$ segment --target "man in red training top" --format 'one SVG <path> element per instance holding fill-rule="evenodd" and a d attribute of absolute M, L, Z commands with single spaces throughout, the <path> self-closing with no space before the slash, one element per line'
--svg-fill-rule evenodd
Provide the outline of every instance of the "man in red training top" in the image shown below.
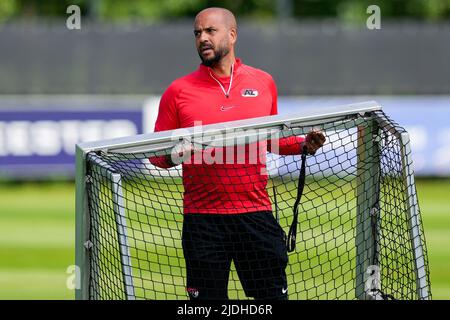
<path fill-rule="evenodd" d="M 285 270 L 288 260 L 284 232 L 272 215 L 272 207 L 266 188 L 268 177 L 264 170 L 266 162 L 248 163 L 218 163 L 210 164 L 185 161 L 183 165 L 184 203 L 184 217 L 182 241 L 187 273 L 187 291 L 191 299 L 228 299 L 227 289 L 231 264 L 233 260 L 246 296 L 258 299 L 287 299 L 287 283 Z M 235 17 L 230 11 L 220 8 L 207 8 L 196 15 L 194 26 L 195 43 L 202 63 L 196 71 L 173 82 L 162 96 L 154 132 L 195 126 L 193 122 L 199 122 L 203 125 L 277 114 L 277 90 L 273 79 L 268 73 L 246 65 L 236 58 L 234 49 L 237 38 L 237 27 Z M 306 138 L 296 136 L 279 140 L 279 154 L 286 155 L 300 154 L 304 146 L 311 155 L 324 144 L 325 138 L 321 132 L 311 131 Z M 159 167 L 167 168 L 180 164 L 172 156 L 150 158 L 151 162 Z M 189 148 L 177 152 L 185 160 L 193 156 L 193 150 Z"/>

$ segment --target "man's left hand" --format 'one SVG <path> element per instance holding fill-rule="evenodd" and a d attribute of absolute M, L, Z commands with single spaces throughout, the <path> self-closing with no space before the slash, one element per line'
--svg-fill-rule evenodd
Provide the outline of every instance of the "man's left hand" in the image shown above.
<path fill-rule="evenodd" d="M 311 130 L 307 135 L 305 139 L 304 143 L 302 147 L 306 147 L 308 154 L 313 155 L 315 154 L 317 150 L 323 146 L 326 140 L 325 136 L 324 135 L 321 131 L 317 130 Z"/>

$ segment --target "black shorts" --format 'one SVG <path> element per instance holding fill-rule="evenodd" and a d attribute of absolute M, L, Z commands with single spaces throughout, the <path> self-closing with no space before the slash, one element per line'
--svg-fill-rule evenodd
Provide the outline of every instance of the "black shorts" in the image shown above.
<path fill-rule="evenodd" d="M 228 299 L 227 291 L 231 262 L 233 261 L 243 288 L 247 296 L 257 299 L 287 299 L 287 283 L 285 269 L 288 262 L 287 251 L 285 241 L 286 235 L 275 219 L 270 211 L 245 214 L 225 215 L 188 214 L 184 215 L 183 234 L 183 247 L 187 273 L 187 291 L 191 299 Z"/>

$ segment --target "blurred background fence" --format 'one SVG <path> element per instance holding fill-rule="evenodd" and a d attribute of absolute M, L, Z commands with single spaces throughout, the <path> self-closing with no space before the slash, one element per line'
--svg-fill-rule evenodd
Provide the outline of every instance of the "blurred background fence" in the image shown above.
<path fill-rule="evenodd" d="M 245 22 L 239 24 L 237 53 L 245 63 L 268 71 L 276 79 L 280 95 L 352 95 L 359 94 L 382 95 L 400 95 L 445 94 L 450 92 L 450 64 L 446 63 L 450 54 L 450 24 L 437 25 L 417 22 L 393 23 L 383 23 L 381 30 L 368 30 L 365 24 L 345 26 L 334 22 L 311 22 L 294 21 L 281 24 L 270 22 L 260 24 Z M 200 62 L 193 41 L 192 21 L 184 21 L 173 24 L 166 23 L 142 26 L 91 24 L 82 24 L 81 31 L 67 30 L 64 20 L 47 25 L 21 24 L 7 25 L 0 29 L 2 43 L 0 71 L 0 94 L 160 94 L 173 80 L 194 70 Z"/>
<path fill-rule="evenodd" d="M 418 188 L 429 246 L 433 292 L 435 298 L 450 298 L 450 220 L 450 63 L 450 0 L 166 0 L 0 0 L 0 180 L 0 289 L 0 298 L 73 298 L 73 293 L 67 285 L 67 267 L 74 263 L 74 202 L 73 183 L 75 143 L 152 131 L 160 95 L 173 80 L 196 69 L 199 63 L 193 40 L 193 18 L 198 11 L 209 6 L 227 7 L 236 14 L 239 28 L 237 54 L 246 64 L 263 69 L 272 74 L 278 85 L 280 114 L 297 113 L 306 107 L 322 107 L 376 99 L 392 117 L 410 131 L 416 173 L 419 177 Z M 66 23 L 74 12 L 67 9 L 72 5 L 80 7 L 80 29 L 69 30 Z M 375 5 L 380 9 L 380 29 L 368 29 L 367 21 L 374 13 L 368 8 Z"/>

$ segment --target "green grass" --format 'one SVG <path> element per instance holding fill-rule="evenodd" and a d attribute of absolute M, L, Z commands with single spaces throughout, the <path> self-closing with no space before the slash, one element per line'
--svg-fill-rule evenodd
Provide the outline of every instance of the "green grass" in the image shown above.
<path fill-rule="evenodd" d="M 74 185 L 69 183 L 30 183 L 26 184 L 0 184 L 0 299 L 72 299 L 75 293 L 65 286 L 68 279 L 67 268 L 74 263 L 74 236 L 75 232 L 74 195 Z M 450 299 L 450 221 L 450 179 L 445 180 L 417 180 L 417 187 L 427 241 L 431 274 L 433 299 Z"/>
<path fill-rule="evenodd" d="M 422 213 L 425 232 L 428 248 L 432 291 L 434 299 L 450 299 L 450 204 L 450 180 L 419 180 L 417 184 L 417 191 Z"/>
<path fill-rule="evenodd" d="M 67 276 L 66 271 L 69 266 L 74 264 L 74 188 L 73 184 L 63 183 L 41 183 L 37 184 L 0 184 L 0 299 L 70 299 L 74 298 L 74 292 L 66 287 Z"/>

